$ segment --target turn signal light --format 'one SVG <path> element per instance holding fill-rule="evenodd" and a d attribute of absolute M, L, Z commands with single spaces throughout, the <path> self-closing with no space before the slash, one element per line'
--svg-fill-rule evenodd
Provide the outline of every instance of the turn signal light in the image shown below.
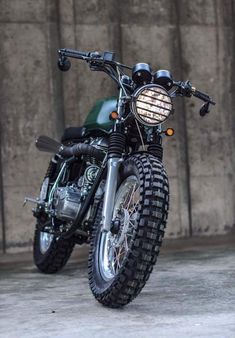
<path fill-rule="evenodd" d="M 168 136 L 173 136 L 175 132 L 173 128 L 167 128 L 165 132 L 165 135 Z"/>
<path fill-rule="evenodd" d="M 110 114 L 110 119 L 115 120 L 119 118 L 119 116 L 117 112 L 116 111 L 112 111 Z"/>

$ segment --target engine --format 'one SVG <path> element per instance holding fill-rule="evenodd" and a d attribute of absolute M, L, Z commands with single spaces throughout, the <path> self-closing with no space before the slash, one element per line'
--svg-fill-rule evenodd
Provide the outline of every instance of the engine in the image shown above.
<path fill-rule="evenodd" d="M 53 201 L 53 205 L 56 218 L 57 218 L 63 221 L 74 221 L 76 218 L 80 210 L 81 204 L 83 200 L 87 195 L 96 177 L 99 167 L 96 165 L 89 165 L 85 170 L 84 175 L 79 178 L 77 182 L 72 184 L 65 187 L 58 187 L 55 192 Z"/>
<path fill-rule="evenodd" d="M 73 182 L 64 187 L 58 187 L 55 191 L 54 195 L 53 204 L 54 213 L 55 217 L 63 221 L 70 222 L 75 220 L 80 210 L 82 202 L 87 195 L 95 179 L 99 169 L 99 162 L 97 162 L 95 158 L 86 157 L 85 161 L 87 166 L 83 174 L 77 181 L 78 182 Z M 103 151 L 107 151 L 108 145 L 108 141 L 104 138 L 98 137 L 90 140 L 90 144 Z"/>
<path fill-rule="evenodd" d="M 76 218 L 79 212 L 81 204 L 81 193 L 79 188 L 73 185 L 69 186 L 63 187 L 58 187 L 55 192 L 54 197 L 53 204 L 55 212 L 55 216 L 59 219 L 65 221 L 74 221 Z"/>

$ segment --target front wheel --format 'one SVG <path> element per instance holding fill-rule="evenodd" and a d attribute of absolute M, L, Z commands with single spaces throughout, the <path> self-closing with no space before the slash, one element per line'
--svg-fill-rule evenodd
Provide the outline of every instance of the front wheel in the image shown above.
<path fill-rule="evenodd" d="M 119 307 L 127 304 L 133 300 L 139 293 L 144 286 L 149 277 L 157 258 L 164 234 L 167 218 L 169 201 L 168 180 L 163 166 L 161 162 L 153 156 L 149 154 L 136 154 L 125 161 L 120 171 L 120 184 L 116 193 L 115 202 L 113 213 L 113 223 L 110 232 L 106 233 L 101 231 L 101 224 L 102 207 L 100 207 L 94 227 L 92 235 L 88 269 L 90 286 L 94 296 L 101 303 L 106 306 L 113 307 Z"/>

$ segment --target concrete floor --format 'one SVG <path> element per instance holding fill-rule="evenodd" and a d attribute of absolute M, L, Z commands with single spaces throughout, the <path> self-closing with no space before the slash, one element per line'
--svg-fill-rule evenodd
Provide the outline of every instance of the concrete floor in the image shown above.
<path fill-rule="evenodd" d="M 44 275 L 37 272 L 31 261 L 31 254 L 11 255 L 3 256 L 0 260 L 0 337 L 14 337 L 18 338 L 37 337 L 141 337 L 145 338 L 154 337 L 230 337 L 235 338 L 235 252 L 234 239 L 215 240 L 203 239 L 165 242 L 157 264 L 147 285 L 137 299 L 123 309 L 116 310 L 104 308 L 93 299 L 87 283 L 87 278 L 85 257 L 86 248 L 80 254 L 76 251 L 65 269 L 57 275 Z"/>

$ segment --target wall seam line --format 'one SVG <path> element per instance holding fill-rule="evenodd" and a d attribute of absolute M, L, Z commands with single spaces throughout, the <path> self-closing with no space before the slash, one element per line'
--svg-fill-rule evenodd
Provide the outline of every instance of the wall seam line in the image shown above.
<path fill-rule="evenodd" d="M 1 137 L 2 133 L 2 125 L 0 122 L 0 207 L 1 213 L 0 218 L 1 216 L 2 230 L 2 252 L 5 253 L 6 253 L 6 231 L 5 214 L 4 195 L 3 176 L 2 157 L 2 141 Z"/>
<path fill-rule="evenodd" d="M 184 148 L 185 154 L 185 159 L 186 181 L 186 186 L 188 198 L 188 207 L 189 229 L 189 235 L 191 238 L 193 234 L 192 223 L 192 213 L 191 192 L 191 188 L 190 179 L 191 177 L 189 159 L 188 137 L 187 129 L 186 110 L 185 100 L 183 97 L 182 101 L 182 105 L 183 127 L 183 134 L 185 142 Z M 182 80 L 184 78 L 183 65 L 182 44 L 181 34 L 180 23 L 180 14 L 179 9 L 180 5 L 178 0 L 175 0 L 176 20 L 177 39 L 179 60 L 179 73 Z"/>

